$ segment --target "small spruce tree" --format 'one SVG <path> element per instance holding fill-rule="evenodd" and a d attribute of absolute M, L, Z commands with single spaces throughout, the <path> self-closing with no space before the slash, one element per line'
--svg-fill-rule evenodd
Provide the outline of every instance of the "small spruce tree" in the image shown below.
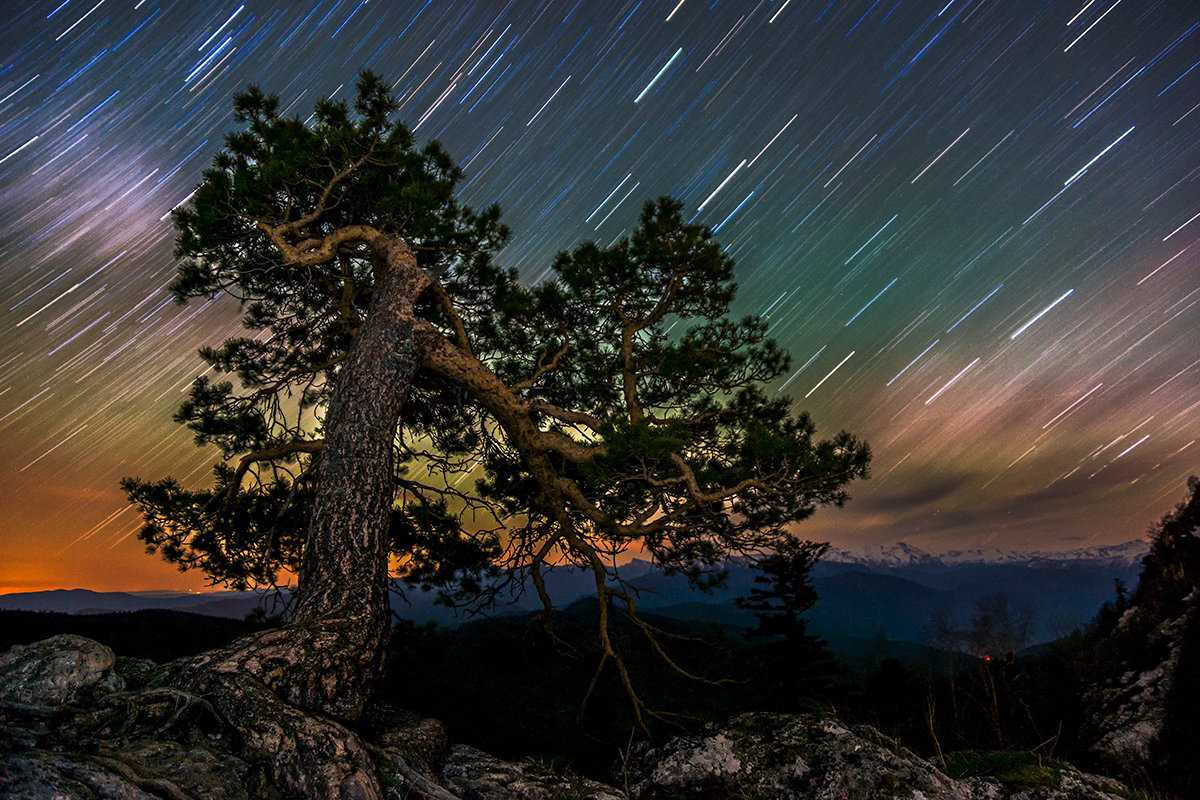
<path fill-rule="evenodd" d="M 836 664 L 824 641 L 808 632 L 805 615 L 819 599 L 811 579 L 812 569 L 829 548 L 829 543 L 819 543 L 788 537 L 781 541 L 776 551 L 760 560 L 755 567 L 760 572 L 748 596 L 734 601 L 742 608 L 755 612 L 758 625 L 749 632 L 758 641 L 756 671 L 763 688 L 784 707 L 794 708 L 826 687 Z"/>

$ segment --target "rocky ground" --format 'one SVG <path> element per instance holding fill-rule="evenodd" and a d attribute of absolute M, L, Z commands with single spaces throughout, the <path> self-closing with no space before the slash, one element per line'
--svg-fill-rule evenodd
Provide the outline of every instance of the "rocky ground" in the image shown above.
<path fill-rule="evenodd" d="M 1115 800 L 1128 795 L 1118 783 L 1067 768 L 1056 771 L 1051 785 L 1005 786 L 986 777 L 956 779 L 868 727 L 847 727 L 831 717 L 755 713 L 657 744 L 638 743 L 614 769 L 611 785 L 496 758 L 469 746 L 450 743 L 441 723 L 392 709 L 375 708 L 354 738 L 367 744 L 386 800 L 417 798 L 455 800 L 717 800 L 724 798 L 879 800 Z M 232 729 L 203 698 L 154 682 L 163 672 L 151 661 L 117 658 L 106 646 L 79 636 L 65 635 L 0 653 L 0 800 L 287 800 L 309 796 L 294 788 L 282 792 L 245 753 Z M 347 800 L 373 800 L 351 781 L 341 794 Z"/>

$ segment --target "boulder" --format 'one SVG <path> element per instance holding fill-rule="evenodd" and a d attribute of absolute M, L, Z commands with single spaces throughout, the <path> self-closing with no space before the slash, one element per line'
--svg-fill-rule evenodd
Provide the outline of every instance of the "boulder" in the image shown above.
<path fill-rule="evenodd" d="M 761 713 L 747 713 L 697 734 L 675 737 L 662 746 L 635 745 L 625 767 L 632 797 L 638 800 L 674 798 L 702 799 L 736 796 L 804 800 L 916 797 L 968 800 L 986 797 L 975 786 L 950 779 L 931 764 L 868 728 L 852 730 L 831 717 Z"/>
<path fill-rule="evenodd" d="M 82 759 L 50 753 L 30 751 L 3 758 L 0 762 L 0 800 L 159 800 L 159 796 L 137 786 L 101 766 Z"/>
<path fill-rule="evenodd" d="M 761 713 L 742 714 L 721 726 L 711 726 L 696 734 L 678 736 L 659 746 L 636 744 L 626 762 L 619 767 L 633 800 L 718 800 L 731 797 L 768 800 L 1055 800 L 1119 800 L 1117 783 L 1069 769 L 1062 770 L 1056 786 L 1006 786 L 987 778 L 953 779 L 932 764 L 867 726 L 846 726 L 831 717 Z"/>
<path fill-rule="evenodd" d="M 70 703 L 85 694 L 106 693 L 123 688 L 122 683 L 112 670 L 116 662 L 114 652 L 102 644 L 78 635 L 63 634 L 27 645 L 13 647 L 0 655 L 0 702 L 49 707 Z"/>
<path fill-rule="evenodd" d="M 397 753 L 414 769 L 426 774 L 434 774 L 444 759 L 449 743 L 449 737 L 445 725 L 439 720 L 423 717 L 406 710 L 396 708 L 388 704 L 376 704 L 368 708 L 363 721 L 365 732 L 373 742 L 385 750 Z"/>
<path fill-rule="evenodd" d="M 187 747 L 175 742 L 142 740 L 91 752 L 61 752 L 32 749 L 0 754 L 0 800 L 161 800 L 165 798 L 196 800 L 249 800 L 250 796 L 242 782 L 245 766 L 227 756 L 221 756 L 203 747 Z"/>

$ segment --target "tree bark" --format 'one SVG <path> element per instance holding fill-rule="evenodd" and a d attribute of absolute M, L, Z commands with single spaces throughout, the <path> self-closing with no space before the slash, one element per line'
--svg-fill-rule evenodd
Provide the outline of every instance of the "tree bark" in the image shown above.
<path fill-rule="evenodd" d="M 368 312 L 342 366 L 326 416 L 324 445 L 320 456 L 315 503 L 299 577 L 297 609 L 288 625 L 243 638 L 226 647 L 171 664 L 164 682 L 204 696 L 239 732 L 248 757 L 283 797 L 321 797 L 375 800 L 383 794 L 366 746 L 348 727 L 358 720 L 383 669 L 390 623 L 388 579 L 388 528 L 393 499 L 393 448 L 399 415 L 408 396 L 410 384 L 429 344 L 418 334 L 412 305 L 430 281 L 403 239 L 378 235 L 369 243 L 376 254 L 377 278 Z"/>
<path fill-rule="evenodd" d="M 312 665 L 316 668 L 296 687 L 297 696 L 291 699 L 300 707 L 348 720 L 358 719 L 373 683 L 382 670 L 390 618 L 388 591 L 388 527 L 394 496 L 393 448 L 398 420 L 413 376 L 424 357 L 414 330 L 413 302 L 429 282 L 408 246 L 400 239 L 380 235 L 372 244 L 381 270 L 366 317 L 344 362 L 325 419 L 325 441 L 320 460 L 315 502 L 298 585 L 299 597 L 292 624 L 300 626 L 318 625 L 338 631 L 337 656 L 325 654 Z"/>

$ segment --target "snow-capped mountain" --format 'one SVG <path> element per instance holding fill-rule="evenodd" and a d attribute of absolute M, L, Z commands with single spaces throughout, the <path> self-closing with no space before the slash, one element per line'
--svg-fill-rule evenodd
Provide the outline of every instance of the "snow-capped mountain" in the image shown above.
<path fill-rule="evenodd" d="M 926 567 L 935 567 L 944 565 L 943 561 L 937 556 L 905 542 L 899 542 L 894 544 L 869 546 L 851 549 L 832 548 L 821 558 L 822 562 L 829 564 L 848 564 L 876 568 L 901 568 L 917 566 Z"/>
<path fill-rule="evenodd" d="M 1067 563 L 1080 565 L 1130 567 L 1139 563 L 1149 550 L 1149 541 L 1135 540 L 1126 543 L 1058 551 L 1018 551 L 994 548 L 958 550 L 935 554 L 904 542 L 894 544 L 850 549 L 831 548 L 822 560 L 824 563 L 854 565 L 878 569 L 898 569 L 914 567 L 934 568 L 977 564 L 981 565 L 1048 566 Z"/>

